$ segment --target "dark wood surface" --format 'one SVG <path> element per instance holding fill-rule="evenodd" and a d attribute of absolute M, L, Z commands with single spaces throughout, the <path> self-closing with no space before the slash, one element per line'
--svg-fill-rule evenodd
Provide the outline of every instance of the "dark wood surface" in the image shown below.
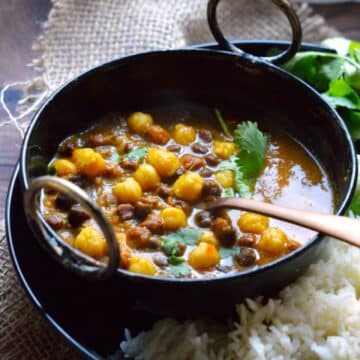
<path fill-rule="evenodd" d="M 47 17 L 50 7 L 50 0 L 0 0 L 0 87 L 9 82 L 20 80 L 21 81 L 30 78 L 33 74 L 32 70 L 27 66 L 35 56 L 32 50 L 32 44 L 41 31 L 41 24 Z M 8 183 L 14 166 L 18 157 L 20 138 L 18 133 L 14 127 L 10 125 L 5 127 L 0 128 L 0 219 L 4 217 L 4 207 Z M 340 30 L 347 37 L 360 41 L 360 4 L 350 3 L 339 5 L 321 5 L 314 6 L 314 11 L 324 16 L 328 23 Z M 6 115 L 0 111 L 0 118 Z M 16 99 L 14 96 L 13 103 Z"/>

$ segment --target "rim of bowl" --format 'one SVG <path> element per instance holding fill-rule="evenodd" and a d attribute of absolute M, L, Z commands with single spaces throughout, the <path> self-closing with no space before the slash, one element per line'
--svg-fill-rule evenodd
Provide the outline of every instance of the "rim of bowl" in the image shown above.
<path fill-rule="evenodd" d="M 347 189 L 335 213 L 337 215 L 343 214 L 350 202 L 355 189 L 357 174 L 357 159 L 354 146 L 349 132 L 343 120 L 339 115 L 321 96 L 317 91 L 301 79 L 277 66 L 267 61 L 260 58 L 251 58 L 251 60 L 246 59 L 229 51 L 218 49 L 213 50 L 200 47 L 188 47 L 188 48 L 173 50 L 159 50 L 142 52 L 119 58 L 97 65 L 83 72 L 67 82 L 49 96 L 42 106 L 39 108 L 32 118 L 25 134 L 20 153 L 20 171 L 21 183 L 24 188 L 28 190 L 29 180 L 26 170 L 26 157 L 28 150 L 28 144 L 35 126 L 41 119 L 42 113 L 48 105 L 54 101 L 69 87 L 99 71 L 128 62 L 135 60 L 140 57 L 160 56 L 164 54 L 187 54 L 187 56 L 194 56 L 192 54 L 206 54 L 210 56 L 225 56 L 235 61 L 240 58 L 245 61 L 256 63 L 278 74 L 289 81 L 297 82 L 309 92 L 333 118 L 337 123 L 348 145 L 351 165 Z M 153 282 L 190 284 L 199 283 L 219 282 L 245 276 L 255 276 L 261 272 L 265 272 L 280 264 L 285 264 L 307 249 L 312 247 L 326 236 L 322 234 L 317 234 L 313 238 L 296 250 L 269 263 L 236 273 L 225 275 L 220 277 L 191 279 L 185 278 L 170 278 L 132 273 L 124 269 L 117 268 L 115 273 L 122 276 L 139 279 L 146 280 Z M 266 45 L 266 42 L 254 42 L 239 42 L 239 44 L 262 44 Z M 268 42 L 269 45 L 283 45 L 287 42 Z M 207 43 L 200 46 L 209 46 L 216 45 L 216 43 Z M 314 45 L 310 44 L 308 45 L 314 48 Z"/>

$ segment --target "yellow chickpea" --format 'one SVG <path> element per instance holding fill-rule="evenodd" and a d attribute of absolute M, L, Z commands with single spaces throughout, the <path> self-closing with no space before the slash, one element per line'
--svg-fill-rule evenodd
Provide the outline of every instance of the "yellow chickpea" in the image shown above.
<path fill-rule="evenodd" d="M 192 172 L 187 172 L 179 177 L 173 185 L 172 189 L 174 193 L 177 198 L 190 201 L 194 201 L 198 200 L 201 196 L 204 185 L 204 180 L 198 173 Z"/>
<path fill-rule="evenodd" d="M 140 274 L 147 275 L 155 275 L 156 273 L 156 269 L 152 262 L 151 261 L 146 259 L 133 256 L 132 256 L 130 260 L 130 263 L 127 269 L 128 271 Z"/>
<path fill-rule="evenodd" d="M 143 191 L 146 191 L 151 190 L 157 187 L 160 183 L 160 178 L 157 172 L 153 166 L 149 164 L 143 164 L 138 167 L 138 168 L 133 175 L 134 179 L 139 183 Z"/>
<path fill-rule="evenodd" d="M 220 256 L 216 248 L 213 244 L 209 244 L 205 242 L 200 242 L 194 250 L 190 253 L 188 261 L 191 266 L 197 270 L 201 271 L 208 270 L 212 268 L 218 264 L 220 260 Z"/>
<path fill-rule="evenodd" d="M 169 230 L 176 230 L 187 225 L 187 219 L 186 215 L 182 209 L 177 208 L 173 207 L 163 209 L 160 213 L 160 216 L 164 223 L 164 229 Z"/>
<path fill-rule="evenodd" d="M 148 152 L 147 158 L 147 162 L 155 168 L 160 177 L 168 177 L 174 174 L 181 164 L 179 160 L 175 154 L 169 151 L 163 149 L 155 148 L 150 148 Z"/>
<path fill-rule="evenodd" d="M 206 231 L 203 231 L 199 239 L 199 242 L 203 242 L 214 245 L 216 247 L 220 246 L 219 245 L 219 243 L 213 232 L 209 230 L 204 230 Z"/>
<path fill-rule="evenodd" d="M 113 194 L 117 197 L 119 201 L 124 202 L 130 202 L 130 203 L 138 201 L 142 196 L 143 195 L 141 187 L 137 181 L 132 178 L 129 178 L 117 184 L 113 187 Z"/>
<path fill-rule="evenodd" d="M 173 136 L 174 140 L 179 144 L 183 145 L 187 145 L 191 143 L 195 140 L 196 136 L 196 133 L 194 128 L 190 126 L 187 126 L 183 124 L 177 124 L 174 129 Z"/>
<path fill-rule="evenodd" d="M 73 175 L 77 173 L 76 165 L 72 162 L 70 160 L 64 159 L 59 159 L 54 162 L 54 165 L 56 173 L 58 176 L 62 176 Z"/>
<path fill-rule="evenodd" d="M 288 240 L 286 234 L 281 230 L 277 228 L 269 228 L 262 232 L 259 242 L 256 245 L 258 249 L 271 254 L 275 255 L 279 255 L 285 252 L 287 248 Z"/>
<path fill-rule="evenodd" d="M 74 149 L 72 157 L 78 171 L 82 174 L 92 177 L 99 176 L 104 172 L 106 163 L 102 156 L 91 148 L 82 148 L 78 149 Z"/>
<path fill-rule="evenodd" d="M 107 254 L 107 244 L 103 235 L 91 226 L 86 226 L 88 227 L 84 227 L 76 237 L 74 243 L 74 247 L 85 254 L 94 258 L 98 259 Z"/>
<path fill-rule="evenodd" d="M 153 125 L 153 119 L 151 115 L 149 114 L 144 113 L 140 112 L 136 112 L 132 114 L 131 114 L 129 118 L 128 119 L 128 125 L 130 129 L 131 130 L 136 133 L 143 135 L 147 132 L 151 125 Z"/>
<path fill-rule="evenodd" d="M 242 214 L 238 220 L 238 225 L 241 231 L 244 232 L 250 233 L 261 234 L 263 231 L 269 227 L 269 218 L 265 216 L 259 214 L 247 212 L 243 214 Z"/>
<path fill-rule="evenodd" d="M 235 153 L 235 144 L 232 142 L 218 141 L 214 141 L 213 150 L 216 155 L 221 158 L 226 160 L 227 159 L 232 155 Z"/>
<path fill-rule="evenodd" d="M 234 175 L 233 171 L 229 170 L 222 170 L 224 171 L 220 171 L 215 174 L 215 178 L 219 183 L 222 187 L 226 188 L 230 188 L 234 186 Z"/>

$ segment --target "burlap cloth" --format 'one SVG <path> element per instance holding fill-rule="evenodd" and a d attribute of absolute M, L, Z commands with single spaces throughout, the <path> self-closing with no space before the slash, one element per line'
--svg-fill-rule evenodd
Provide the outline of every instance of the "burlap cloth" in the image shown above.
<path fill-rule="evenodd" d="M 117 57 L 150 49 L 177 48 L 196 43 L 212 41 L 206 20 L 206 0 L 53 0 L 53 6 L 43 32 L 35 47 L 39 54 L 33 65 L 39 72 L 39 77 L 33 79 L 25 96 L 25 111 L 42 101 L 48 94 L 74 75 L 94 65 Z M 4 233 L 4 225 L 0 224 L 0 359 L 76 359 L 79 355 L 60 340 L 59 336 L 52 331 L 26 298 L 13 269 L 9 256 Z M 288 39 L 291 34 L 286 20 L 272 4 L 270 0 L 224 0 L 219 9 L 220 22 L 228 35 L 232 38 L 245 39 Z M 313 14 L 307 5 L 297 5 L 297 10 L 303 24 L 304 40 L 318 42 L 327 37 L 337 35 L 336 30 L 327 26 L 321 17 Z M 17 120 L 21 129 L 25 129 L 29 118 L 20 114 L 12 114 L 12 120 Z"/>

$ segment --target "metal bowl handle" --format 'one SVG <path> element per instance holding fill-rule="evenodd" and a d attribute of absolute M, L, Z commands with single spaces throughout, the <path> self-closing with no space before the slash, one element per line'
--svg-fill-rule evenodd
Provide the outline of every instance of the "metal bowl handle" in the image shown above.
<path fill-rule="evenodd" d="M 24 194 L 24 208 L 30 226 L 43 248 L 54 258 L 64 266 L 79 274 L 94 278 L 106 278 L 113 274 L 119 266 L 119 248 L 116 236 L 110 224 L 98 206 L 89 197 L 84 190 L 69 181 L 53 176 L 43 176 L 35 179 L 31 184 Z M 92 216 L 99 226 L 108 244 L 109 260 L 107 265 L 90 257 L 77 250 L 62 240 L 46 222 L 39 209 L 39 191 L 44 188 L 48 188 L 64 194 L 77 202 Z"/>
<path fill-rule="evenodd" d="M 276 64 L 281 64 L 291 59 L 300 48 L 302 40 L 302 32 L 301 23 L 296 13 L 289 0 L 271 0 L 286 16 L 290 24 L 292 31 L 292 41 L 288 48 L 281 53 L 274 56 L 264 57 L 259 58 Z M 227 40 L 220 29 L 217 19 L 217 7 L 220 1 L 221 0 L 209 0 L 207 9 L 209 26 L 212 33 L 217 42 L 224 48 L 244 57 L 257 58 L 256 56 L 246 53 Z"/>

